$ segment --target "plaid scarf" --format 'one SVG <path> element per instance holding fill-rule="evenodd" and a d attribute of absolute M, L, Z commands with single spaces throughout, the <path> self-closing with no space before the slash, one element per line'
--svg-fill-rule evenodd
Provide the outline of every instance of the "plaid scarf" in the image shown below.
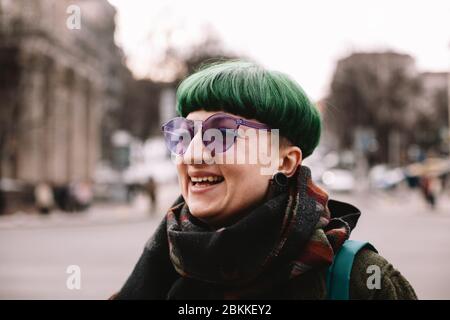
<path fill-rule="evenodd" d="M 215 230 L 191 215 L 184 199 L 180 196 L 169 210 L 165 219 L 147 245 L 146 257 L 141 257 L 133 273 L 119 294 L 118 298 L 146 298 L 192 299 L 199 298 L 228 299 L 274 297 L 265 293 L 298 277 L 312 269 L 325 268 L 331 264 L 335 253 L 349 236 L 359 217 L 360 212 L 353 212 L 331 218 L 328 206 L 328 194 L 312 182 L 310 168 L 301 165 L 285 189 L 280 189 L 271 181 L 266 201 L 257 208 L 252 210 L 233 225 Z"/>
<path fill-rule="evenodd" d="M 183 277 L 223 286 L 225 295 L 236 298 L 242 295 L 242 290 L 246 293 L 259 291 L 286 280 L 298 277 L 312 268 L 321 268 L 331 264 L 335 253 L 349 236 L 351 231 L 350 224 L 342 218 L 331 219 L 329 210 L 327 206 L 328 196 L 326 192 L 312 182 L 310 170 L 305 166 L 301 166 L 285 191 L 274 195 L 259 207 L 248 214 L 235 224 L 218 230 L 213 230 L 190 214 L 189 209 L 183 200 L 168 211 L 167 220 L 167 231 L 171 261 L 177 272 Z"/>

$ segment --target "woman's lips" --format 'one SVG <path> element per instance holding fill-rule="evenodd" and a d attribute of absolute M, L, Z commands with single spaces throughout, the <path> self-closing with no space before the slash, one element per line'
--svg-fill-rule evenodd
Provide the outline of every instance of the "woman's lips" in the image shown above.
<path fill-rule="evenodd" d="M 224 181 L 219 182 L 214 184 L 198 183 L 195 184 L 191 181 L 189 181 L 189 191 L 195 194 L 200 194 L 205 193 L 214 189 L 218 187 L 224 183 Z"/>

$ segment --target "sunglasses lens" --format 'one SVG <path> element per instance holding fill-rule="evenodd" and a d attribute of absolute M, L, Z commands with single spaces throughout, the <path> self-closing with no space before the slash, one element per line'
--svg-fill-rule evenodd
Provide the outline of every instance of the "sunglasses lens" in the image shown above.
<path fill-rule="evenodd" d="M 203 141 L 204 146 L 214 153 L 222 153 L 228 150 L 233 145 L 236 140 L 238 126 L 235 119 L 223 116 L 222 114 L 208 118 L 202 125 Z M 171 120 L 162 127 L 166 145 L 170 151 L 178 155 L 183 155 L 187 150 L 194 136 L 194 122 L 181 117 L 178 117 Z"/>
<path fill-rule="evenodd" d="M 172 152 L 176 154 L 181 155 L 185 153 L 193 137 L 193 128 L 190 122 L 183 118 L 175 118 L 170 121 L 163 127 L 163 131 L 166 145 L 168 149 Z"/>
<path fill-rule="evenodd" d="M 203 124 L 203 143 L 208 149 L 217 153 L 222 153 L 229 149 L 234 143 L 236 138 L 237 128 L 236 120 L 218 115 L 210 118 Z"/>

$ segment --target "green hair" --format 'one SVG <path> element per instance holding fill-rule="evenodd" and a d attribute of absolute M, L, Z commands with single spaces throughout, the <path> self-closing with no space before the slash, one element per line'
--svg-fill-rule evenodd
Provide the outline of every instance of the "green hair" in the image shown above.
<path fill-rule="evenodd" d="M 282 72 L 267 70 L 257 64 L 237 60 L 207 65 L 185 79 L 179 86 L 177 92 L 177 113 L 181 116 L 185 117 L 190 113 L 197 110 L 216 111 L 223 111 L 251 119 L 255 119 L 272 127 L 280 130 L 280 134 L 302 150 L 303 159 L 310 155 L 319 143 L 322 125 L 319 111 L 307 96 L 299 84 Z"/>

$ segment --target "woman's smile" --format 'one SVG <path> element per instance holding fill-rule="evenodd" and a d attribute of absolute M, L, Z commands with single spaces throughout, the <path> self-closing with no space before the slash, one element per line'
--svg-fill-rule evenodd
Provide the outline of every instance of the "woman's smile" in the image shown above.
<path fill-rule="evenodd" d="M 189 186 L 189 192 L 193 194 L 201 194 L 208 193 L 214 190 L 218 190 L 218 188 L 224 184 L 224 178 L 223 176 L 202 171 L 196 171 L 192 172 L 188 172 Z"/>

